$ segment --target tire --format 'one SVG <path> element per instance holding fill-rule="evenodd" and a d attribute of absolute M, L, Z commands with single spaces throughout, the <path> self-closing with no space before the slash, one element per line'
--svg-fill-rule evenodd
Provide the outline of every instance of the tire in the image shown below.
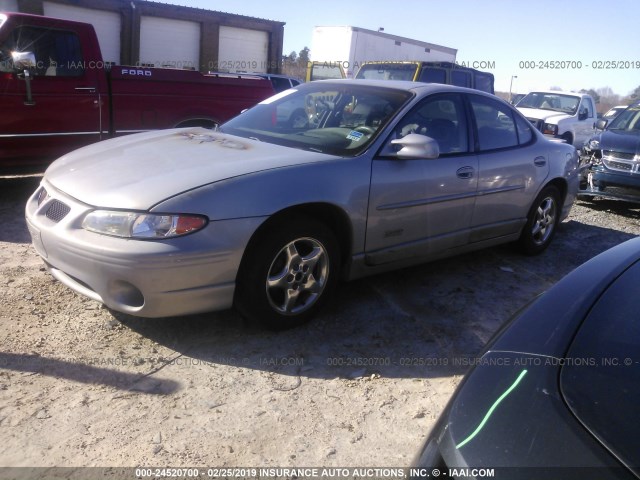
<path fill-rule="evenodd" d="M 272 330 L 282 330 L 302 325 L 312 318 L 332 294 L 338 281 L 340 266 L 340 250 L 334 233 L 322 223 L 302 217 L 291 216 L 279 221 L 258 234 L 257 238 L 251 241 L 243 260 L 239 271 L 234 304 L 243 316 Z"/>
<path fill-rule="evenodd" d="M 568 132 L 566 132 L 560 137 L 563 139 L 570 145 L 573 145 L 573 137 L 572 133 Z"/>
<path fill-rule="evenodd" d="M 528 215 L 527 220 L 520 237 L 519 242 L 520 247 L 523 252 L 528 255 L 535 255 L 544 251 L 550 244 L 555 234 L 559 222 L 561 209 L 560 202 L 561 196 L 558 190 L 555 186 L 549 185 L 542 190 L 533 203 Z"/>

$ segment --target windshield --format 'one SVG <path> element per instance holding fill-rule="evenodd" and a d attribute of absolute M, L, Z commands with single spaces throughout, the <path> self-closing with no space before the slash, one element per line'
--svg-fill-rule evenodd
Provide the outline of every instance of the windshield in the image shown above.
<path fill-rule="evenodd" d="M 628 108 L 613 119 L 607 129 L 610 130 L 621 130 L 634 131 L 640 134 L 640 105 L 635 105 Z"/>
<path fill-rule="evenodd" d="M 358 79 L 391 80 L 400 80 L 413 81 L 418 65 L 416 64 L 390 63 L 374 63 L 372 64 L 364 64 L 359 70 L 356 77 Z"/>
<path fill-rule="evenodd" d="M 603 118 L 610 120 L 621 112 L 627 108 L 628 107 L 613 107 L 603 115 Z"/>
<path fill-rule="evenodd" d="M 567 113 L 573 115 L 576 113 L 580 102 L 580 97 L 560 94 L 539 92 L 532 92 L 528 94 L 518 102 L 517 107 L 522 108 L 533 108 Z"/>
<path fill-rule="evenodd" d="M 219 127 L 221 132 L 247 138 L 272 143 L 289 147 L 348 157 L 357 155 L 365 149 L 383 128 L 413 95 L 408 91 L 389 88 L 382 88 L 339 82 L 311 82 L 275 95 Z"/>

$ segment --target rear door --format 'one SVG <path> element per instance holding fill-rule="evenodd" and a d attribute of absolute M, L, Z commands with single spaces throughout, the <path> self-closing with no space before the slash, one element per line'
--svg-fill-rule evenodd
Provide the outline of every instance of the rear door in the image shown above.
<path fill-rule="evenodd" d="M 468 95 L 475 121 L 479 164 L 478 192 L 473 213 L 471 242 L 480 241 L 517 233 L 525 222 L 528 211 L 537 193 L 549 173 L 548 152 L 544 145 L 536 141 L 531 125 L 508 105 L 501 101 L 484 95 Z"/>
<path fill-rule="evenodd" d="M 0 159 L 5 166 L 33 163 L 40 164 L 70 151 L 77 147 L 101 140 L 101 106 L 97 77 L 103 66 L 93 62 L 89 65 L 84 62 L 80 36 L 76 32 L 35 26 L 19 26 L 14 29 L 2 45 L 3 62 L 0 67 L 5 73 L 3 77 L 3 89 L 0 99 L 3 111 L 12 114 L 0 116 L 0 135 L 3 145 Z M 27 78 L 24 71 L 15 71 L 9 52 L 33 52 L 36 62 L 35 68 L 29 69 Z"/>
<path fill-rule="evenodd" d="M 430 95 L 415 106 L 397 125 L 395 130 L 378 156 L 373 160 L 366 242 L 367 262 L 374 265 L 396 261 L 415 256 L 429 256 L 450 248 L 467 244 L 477 187 L 478 160 L 469 139 L 468 123 L 462 94 L 456 93 Z M 403 137 L 411 133 L 433 137 L 439 143 L 440 157 L 433 159 L 418 159 L 402 160 L 394 156 L 394 147 L 390 144 L 391 140 Z"/>

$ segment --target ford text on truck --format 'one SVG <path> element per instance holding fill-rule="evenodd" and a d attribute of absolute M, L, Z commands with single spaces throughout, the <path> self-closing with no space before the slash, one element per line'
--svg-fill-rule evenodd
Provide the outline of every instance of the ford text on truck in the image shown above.
<path fill-rule="evenodd" d="M 592 136 L 597 118 L 594 100 L 589 94 L 557 91 L 536 91 L 528 94 L 515 105 L 521 113 L 539 130 L 546 135 L 562 139 L 579 148 Z"/>
<path fill-rule="evenodd" d="M 243 110 L 274 94 L 272 83 L 265 78 L 228 75 L 204 75 L 197 71 L 104 65 L 95 31 L 89 24 L 24 14 L 0 13 L 0 134 L 0 171 L 44 164 L 78 147 L 117 135 L 164 128 L 200 126 L 211 127 L 232 118 Z"/>

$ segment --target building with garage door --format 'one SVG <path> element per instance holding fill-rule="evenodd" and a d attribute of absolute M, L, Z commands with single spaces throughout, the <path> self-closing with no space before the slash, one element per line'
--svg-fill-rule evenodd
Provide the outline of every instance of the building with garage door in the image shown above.
<path fill-rule="evenodd" d="M 280 22 L 226 13 L 140 0 L 0 0 L 0 11 L 13 11 L 55 17 L 90 23 L 94 26 L 101 46 L 103 59 L 114 64 L 193 69 L 204 72 L 209 71 L 279 73 L 283 46 L 284 23 Z"/>

